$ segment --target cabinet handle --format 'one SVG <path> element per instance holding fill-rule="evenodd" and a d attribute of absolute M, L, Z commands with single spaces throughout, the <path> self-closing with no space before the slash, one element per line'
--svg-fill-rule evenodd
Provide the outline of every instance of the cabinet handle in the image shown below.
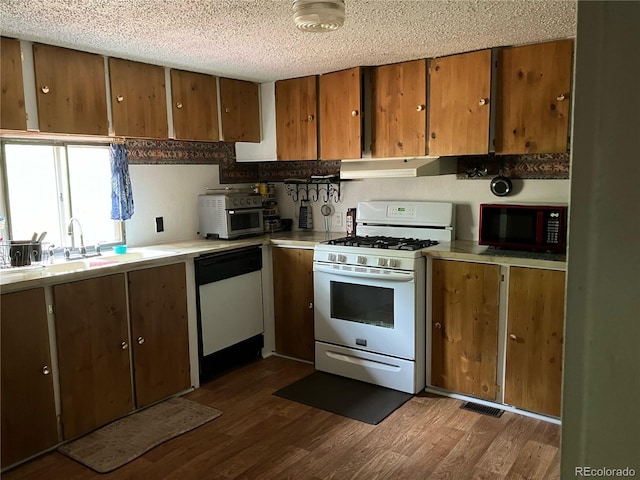
<path fill-rule="evenodd" d="M 482 106 L 483 106 L 487 104 L 487 99 L 483 98 L 479 100 L 479 105 Z"/>
<path fill-rule="evenodd" d="M 50 370 L 48 366 L 49 365 L 44 365 L 42 369 L 42 373 L 45 375 L 49 375 L 50 374 Z"/>
<path fill-rule="evenodd" d="M 184 106 L 183 105 L 181 102 L 177 102 L 176 105 L 177 108 L 180 109 Z"/>
<path fill-rule="evenodd" d="M 312 121 L 314 120 L 314 116 L 312 115 L 310 115 L 307 117 L 308 121 Z"/>
<path fill-rule="evenodd" d="M 351 113 L 352 116 L 354 117 L 358 116 L 358 112 L 359 113 L 357 110 L 353 110 Z"/>
<path fill-rule="evenodd" d="M 517 341 L 516 340 L 519 338 L 514 334 L 510 334 L 509 336 L 511 340 Z"/>
<path fill-rule="evenodd" d="M 312 309 L 313 309 L 313 303 L 311 302 L 309 302 L 309 307 L 307 308 Z"/>
<path fill-rule="evenodd" d="M 48 86 L 44 85 L 46 86 L 42 86 L 41 89 L 42 93 L 45 94 L 49 93 L 50 90 Z"/>
<path fill-rule="evenodd" d="M 441 323 L 437 322 L 434 325 L 434 327 L 437 329 L 441 329 L 442 326 Z"/>
<path fill-rule="evenodd" d="M 557 102 L 558 101 L 562 101 L 565 100 L 565 96 L 564 94 L 560 94 L 560 95 L 556 97 Z"/>
<path fill-rule="evenodd" d="M 116 98 L 117 102 L 119 103 L 123 101 L 124 99 L 125 98 L 121 95 L 118 95 Z"/>
<path fill-rule="evenodd" d="M 137 339 L 137 343 L 140 345 L 142 345 L 145 341 L 143 337 L 139 336 Z"/>
<path fill-rule="evenodd" d="M 424 105 L 418 105 L 416 109 L 419 113 L 419 111 L 423 111 L 425 107 Z"/>
<path fill-rule="evenodd" d="M 230 108 L 229 107 L 225 107 L 224 109 L 225 113 L 229 113 L 230 112 Z"/>
<path fill-rule="evenodd" d="M 127 350 L 128 348 L 128 343 L 126 341 L 122 341 L 124 342 L 121 342 L 121 349 L 123 350 Z"/>

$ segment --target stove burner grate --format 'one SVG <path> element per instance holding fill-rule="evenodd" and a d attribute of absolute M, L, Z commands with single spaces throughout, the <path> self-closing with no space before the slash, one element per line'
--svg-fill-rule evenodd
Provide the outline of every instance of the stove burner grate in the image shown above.
<path fill-rule="evenodd" d="M 384 236 L 355 236 L 351 237 L 343 237 L 327 241 L 328 245 L 345 246 L 399 250 L 417 250 L 437 245 L 438 241 L 427 239 L 403 238 Z"/>

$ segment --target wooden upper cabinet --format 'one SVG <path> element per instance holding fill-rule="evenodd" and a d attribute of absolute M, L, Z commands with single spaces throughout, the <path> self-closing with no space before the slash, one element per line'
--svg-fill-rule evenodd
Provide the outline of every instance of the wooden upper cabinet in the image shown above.
<path fill-rule="evenodd" d="M 324 160 L 334 160 L 356 158 L 360 158 L 362 154 L 362 143 L 361 70 L 360 66 L 352 69 L 321 75 L 319 79 L 319 104 L 320 116 L 319 120 L 320 132 L 320 158 Z"/>
<path fill-rule="evenodd" d="M 107 103 L 104 60 L 102 56 L 43 44 L 34 44 L 33 48 L 39 128 L 42 132 L 81 134 L 108 135 Z"/>
<path fill-rule="evenodd" d="M 429 154 L 438 156 L 455 155 L 488 154 L 489 149 L 490 102 L 491 82 L 491 49 L 438 58 L 431 61 L 430 72 L 429 137 Z"/>
<path fill-rule="evenodd" d="M 53 289 L 55 302 L 56 330 L 63 429 L 65 439 L 70 439 L 90 431 L 132 411 L 133 403 L 129 349 L 125 273 L 54 285 Z"/>
<path fill-rule="evenodd" d="M 150 138 L 168 138 L 168 127 L 164 68 L 159 66 L 147 64 L 114 58 L 110 58 L 109 62 L 113 127 L 114 134 L 118 136 Z"/>
<path fill-rule="evenodd" d="M 171 70 L 172 111 L 173 115 L 174 138 L 182 140 L 219 141 L 218 109 L 216 80 L 214 76 L 178 70 Z"/>
<path fill-rule="evenodd" d="M 47 319 L 47 307 L 43 287 L 12 293 L 2 294 L 1 345 L 0 351 L 1 355 L 1 466 L 6 467 L 51 447 L 58 443 L 57 421 L 54 396 L 54 390 Z"/>
<path fill-rule="evenodd" d="M 318 158 L 317 143 L 317 75 L 307 77 L 278 81 L 275 84 L 276 135 L 277 153 L 277 160 L 314 160 Z"/>
<path fill-rule="evenodd" d="M 561 400 L 564 324 L 565 272 L 521 267 L 510 267 L 510 273 L 508 303 L 506 364 L 504 394 L 505 403 L 527 410 L 560 417 L 561 413 Z"/>
<path fill-rule="evenodd" d="M 496 136 L 495 150 L 497 154 L 558 153 L 567 152 L 572 66 L 573 39 L 500 49 L 498 54 L 496 112 Z"/>
<path fill-rule="evenodd" d="M 498 265 L 442 260 L 434 260 L 432 270 L 432 344 L 431 383 L 435 386 L 489 400 L 496 400 L 497 386 L 497 370 L 500 270 Z"/>
<path fill-rule="evenodd" d="M 372 140 L 371 151 L 372 157 L 420 156 L 426 154 L 426 93 L 427 89 L 426 74 L 426 59 L 376 67 L 372 69 Z"/>
<path fill-rule="evenodd" d="M 190 372 L 185 263 L 168 265 L 133 271 L 128 274 L 130 312 L 136 394 L 136 407 L 141 408 L 186 389 L 191 385 Z"/>
<path fill-rule="evenodd" d="M 259 96 L 259 85 L 255 83 L 225 78 L 219 78 L 222 127 L 223 142 L 252 142 L 257 143 L 261 142 Z"/>
<path fill-rule="evenodd" d="M 22 64 L 22 55 L 19 40 L 2 37 L 0 40 L 0 106 L 0 129 L 22 130 L 26 130 L 27 126 L 23 83 Z"/>

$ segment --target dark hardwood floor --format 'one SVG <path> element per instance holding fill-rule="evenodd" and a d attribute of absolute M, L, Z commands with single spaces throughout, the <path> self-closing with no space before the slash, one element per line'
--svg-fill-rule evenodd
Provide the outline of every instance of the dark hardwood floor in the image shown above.
<path fill-rule="evenodd" d="M 41 479 L 146 479 L 395 479 L 537 479 L 546 480 L 559 478 L 559 426 L 506 412 L 499 419 L 459 409 L 461 401 L 424 393 L 417 395 L 376 426 L 359 422 L 273 396 L 273 392 L 312 372 L 314 366 L 274 356 L 247 365 L 215 379 L 185 397 L 221 410 L 224 414 L 214 421 L 159 446 L 132 462 L 109 474 L 99 474 L 54 451 L 2 474 L 2 480 Z"/>

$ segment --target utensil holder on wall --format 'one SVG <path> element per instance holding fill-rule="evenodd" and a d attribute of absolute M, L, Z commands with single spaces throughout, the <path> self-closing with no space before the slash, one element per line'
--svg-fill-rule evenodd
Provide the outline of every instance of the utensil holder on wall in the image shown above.
<path fill-rule="evenodd" d="M 331 200 L 335 203 L 340 203 L 340 193 L 341 185 L 339 181 L 333 180 L 296 180 L 292 179 L 283 181 L 288 194 L 296 204 L 299 200 L 306 200 L 316 202 L 321 199 L 326 203 Z"/>

